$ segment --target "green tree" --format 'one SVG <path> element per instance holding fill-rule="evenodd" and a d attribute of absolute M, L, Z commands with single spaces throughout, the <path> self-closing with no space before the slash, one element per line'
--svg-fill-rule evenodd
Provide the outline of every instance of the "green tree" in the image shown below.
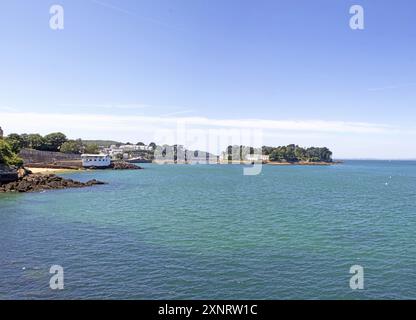
<path fill-rule="evenodd" d="M 286 151 L 284 155 L 284 159 L 289 162 L 296 162 L 300 160 L 296 158 L 295 152 L 296 154 L 296 149 L 299 148 L 299 147 L 293 144 L 286 146 Z"/>
<path fill-rule="evenodd" d="M 28 148 L 29 146 L 29 135 L 25 133 L 20 135 L 21 143 L 21 148 Z"/>
<path fill-rule="evenodd" d="M 99 151 L 99 146 L 96 144 L 89 144 L 85 146 L 84 145 L 84 149 L 83 152 L 87 154 L 99 154 L 100 150 Z"/>
<path fill-rule="evenodd" d="M 37 150 L 41 150 L 45 143 L 45 141 L 43 137 L 39 134 L 29 134 L 27 138 L 28 144 L 28 148 L 29 148 Z"/>
<path fill-rule="evenodd" d="M 6 165 L 9 166 L 22 166 L 23 162 L 21 158 L 20 159 L 14 151 L 13 153 L 12 147 L 4 140 L 0 140 L 0 164 Z"/>
<path fill-rule="evenodd" d="M 267 146 L 263 146 L 262 149 L 262 154 L 265 155 L 269 155 L 273 152 L 274 148 L 272 147 Z"/>
<path fill-rule="evenodd" d="M 149 146 L 152 150 L 156 150 L 157 146 L 156 143 L 152 142 L 149 144 Z"/>
<path fill-rule="evenodd" d="M 292 144 L 287 146 L 282 146 L 274 148 L 268 147 L 262 147 L 263 154 L 269 154 L 270 160 L 272 161 L 285 162 L 297 162 L 301 161 L 316 162 L 332 162 L 332 152 L 326 147 L 322 148 L 312 147 L 305 149 L 296 145 Z"/>
<path fill-rule="evenodd" d="M 51 151 L 58 152 L 63 143 L 67 142 L 68 140 L 66 136 L 62 133 L 58 132 L 56 133 L 52 133 L 45 136 L 44 139 L 45 140 L 44 149 L 47 151 Z"/>
<path fill-rule="evenodd" d="M 82 147 L 82 142 L 79 138 L 78 140 L 70 140 L 63 143 L 60 148 L 60 152 L 70 154 L 78 154 L 82 153 L 83 145 Z"/>
<path fill-rule="evenodd" d="M 295 150 L 295 156 L 298 162 L 299 161 L 305 161 L 307 160 L 306 151 L 306 150 L 302 148 L 297 146 Z"/>
<path fill-rule="evenodd" d="M 11 148 L 14 153 L 18 154 L 23 147 L 24 143 L 24 142 L 20 135 L 15 133 L 12 133 L 5 138 L 5 140 Z"/>
<path fill-rule="evenodd" d="M 227 159 L 229 162 L 233 160 L 233 146 L 229 145 L 227 148 Z"/>

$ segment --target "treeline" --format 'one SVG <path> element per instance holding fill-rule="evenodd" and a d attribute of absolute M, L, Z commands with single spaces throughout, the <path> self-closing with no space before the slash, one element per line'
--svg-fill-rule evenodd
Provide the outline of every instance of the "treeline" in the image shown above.
<path fill-rule="evenodd" d="M 328 148 L 324 147 L 314 147 L 304 148 L 294 144 L 291 144 L 286 146 L 272 147 L 262 146 L 262 153 L 269 156 L 270 161 L 285 162 L 332 162 L 332 152 Z"/>
<path fill-rule="evenodd" d="M 256 148 L 245 146 L 227 146 L 226 155 L 229 161 L 234 160 L 240 161 L 247 160 L 248 157 L 252 155 L 262 155 L 269 156 L 269 161 L 294 163 L 299 162 L 332 162 L 332 153 L 327 147 L 314 147 L 304 148 L 294 144 L 292 144 L 285 146 L 280 146 L 276 147 L 264 146 L 260 148 Z"/>
<path fill-rule="evenodd" d="M 39 134 L 11 134 L 4 138 L 4 140 L 11 148 L 14 153 L 19 153 L 21 149 L 26 148 L 42 151 L 47 151 L 78 154 L 85 153 L 90 153 L 94 154 L 100 152 L 97 144 L 84 143 L 81 139 L 75 140 L 69 140 L 64 133 L 56 132 L 43 136 Z"/>

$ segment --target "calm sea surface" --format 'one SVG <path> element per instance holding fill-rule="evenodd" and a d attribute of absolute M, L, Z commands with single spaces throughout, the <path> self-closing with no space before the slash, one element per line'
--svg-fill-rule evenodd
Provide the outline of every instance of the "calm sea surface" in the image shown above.
<path fill-rule="evenodd" d="M 265 166 L 260 176 L 243 176 L 243 166 L 173 166 L 145 165 L 145 171 L 102 171 L 71 174 L 65 176 L 84 181 L 94 178 L 108 182 L 105 186 L 30 194 L 0 195 L 0 299 L 66 298 L 145 299 L 331 299 L 416 298 L 416 162 L 349 161 L 342 165 L 326 167 L 294 167 Z M 349 268 L 357 264 L 365 268 L 365 290 L 352 291 L 349 286 Z M 49 267 L 60 264 L 64 269 L 65 290 L 53 292 L 49 287 Z"/>

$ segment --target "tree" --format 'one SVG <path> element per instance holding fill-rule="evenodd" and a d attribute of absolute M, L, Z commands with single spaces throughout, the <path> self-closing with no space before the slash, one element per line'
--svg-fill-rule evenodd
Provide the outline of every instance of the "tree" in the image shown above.
<path fill-rule="evenodd" d="M 142 142 L 139 142 L 138 141 L 137 146 L 144 146 L 146 145 Z"/>
<path fill-rule="evenodd" d="M 21 145 L 20 147 L 23 148 L 28 148 L 29 146 L 29 135 L 25 133 L 20 135 Z"/>
<path fill-rule="evenodd" d="M 29 134 L 27 138 L 28 146 L 26 147 L 37 150 L 41 150 L 45 143 L 45 141 L 43 137 L 39 134 Z"/>
<path fill-rule="evenodd" d="M 53 133 L 49 134 L 44 137 L 45 142 L 44 149 L 47 151 L 51 151 L 55 152 L 59 151 L 60 148 L 62 144 L 68 141 L 67 137 L 62 133 L 58 132 L 57 133 Z"/>
<path fill-rule="evenodd" d="M 14 153 L 19 153 L 23 146 L 23 141 L 20 135 L 18 134 L 12 133 L 5 138 L 5 140 Z"/>
<path fill-rule="evenodd" d="M 229 145 L 227 148 L 227 159 L 229 162 L 233 160 L 233 146 Z"/>
<path fill-rule="evenodd" d="M 85 146 L 84 145 L 84 149 L 83 152 L 89 154 L 99 154 L 100 150 L 99 151 L 99 146 L 96 144 L 89 144 Z"/>
<path fill-rule="evenodd" d="M 312 147 L 305 149 L 297 145 L 291 144 L 292 145 L 275 147 L 275 148 L 263 146 L 262 148 L 263 154 L 269 154 L 270 161 L 287 162 L 298 162 L 302 161 L 313 162 L 332 162 L 332 152 L 328 148 L 324 147 L 322 148 Z"/>
<path fill-rule="evenodd" d="M 295 156 L 298 161 L 305 161 L 307 160 L 306 151 L 305 149 L 297 146 L 295 150 Z"/>
<path fill-rule="evenodd" d="M 270 155 L 273 151 L 274 148 L 272 147 L 267 146 L 263 146 L 262 149 L 262 154 L 265 155 Z"/>
<path fill-rule="evenodd" d="M 83 146 L 82 143 L 81 139 L 77 139 L 79 140 L 70 140 L 63 143 L 60 148 L 60 152 L 70 154 L 78 154 L 82 153 Z"/>
<path fill-rule="evenodd" d="M 14 151 L 13 153 L 12 147 L 4 140 L 0 140 L 0 164 L 2 164 L 8 166 L 22 166 L 23 162 L 21 158 L 20 159 Z"/>

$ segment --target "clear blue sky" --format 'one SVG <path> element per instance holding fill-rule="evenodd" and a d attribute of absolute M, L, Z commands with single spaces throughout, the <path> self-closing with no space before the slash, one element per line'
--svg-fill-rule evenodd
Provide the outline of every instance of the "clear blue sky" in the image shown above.
<path fill-rule="evenodd" d="M 416 2 L 411 0 L 382 1 L 308 0 L 282 1 L 274 0 L 73 0 L 2 0 L 0 14 L 0 125 L 7 131 L 39 131 L 43 133 L 60 128 L 71 137 L 118 139 L 149 142 L 153 138 L 151 130 L 158 130 L 157 118 L 203 118 L 209 127 L 217 120 L 276 120 L 265 134 L 265 144 L 282 144 L 289 143 L 329 145 L 338 157 L 363 157 L 396 158 L 398 153 L 404 158 L 416 158 L 415 138 L 416 98 Z M 49 28 L 49 9 L 52 4 L 61 4 L 65 10 L 65 30 L 55 32 Z M 355 31 L 349 28 L 349 7 L 354 4 L 363 5 L 365 12 L 365 30 Z M 32 114 L 41 115 L 46 119 L 53 115 L 62 115 L 62 127 L 43 121 Z M 81 118 L 85 114 L 91 126 L 68 126 L 70 120 Z M 307 129 L 283 129 L 280 121 L 299 123 Z M 117 130 L 106 132 L 105 126 L 109 124 L 120 125 Z M 34 118 L 23 125 L 16 120 L 20 114 L 20 119 Z M 93 120 L 97 115 L 105 115 L 105 121 Z M 353 129 L 362 125 L 371 131 Z M 137 125 L 137 131 L 122 129 Z M 141 126 L 141 116 L 148 125 Z"/>

